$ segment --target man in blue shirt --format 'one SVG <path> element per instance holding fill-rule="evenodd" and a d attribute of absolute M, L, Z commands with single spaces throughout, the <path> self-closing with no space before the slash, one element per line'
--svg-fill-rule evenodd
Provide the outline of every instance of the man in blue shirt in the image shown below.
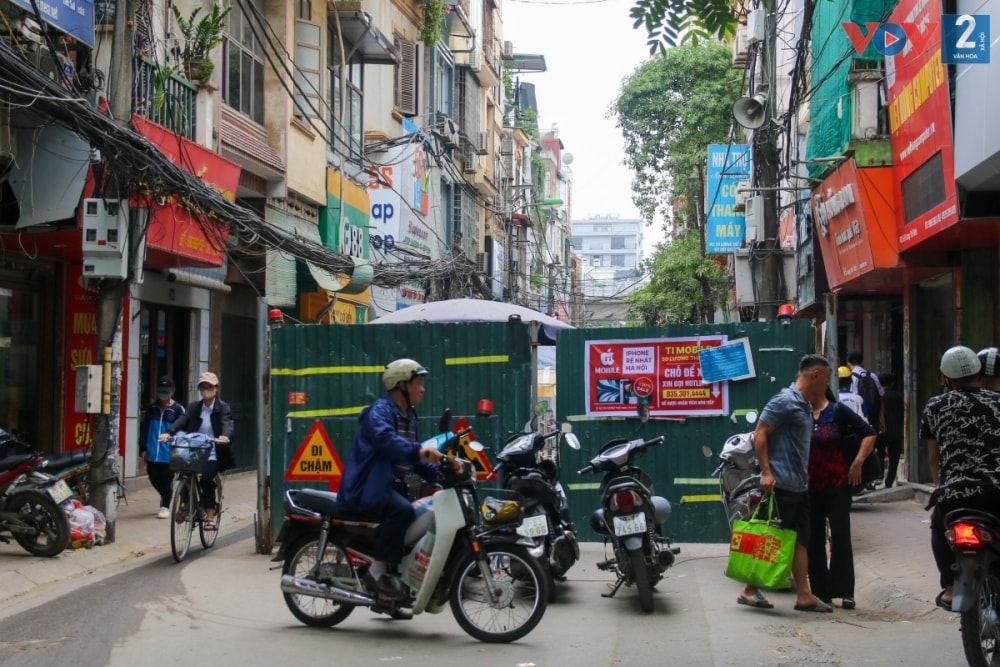
<path fill-rule="evenodd" d="M 415 468 L 425 480 L 436 481 L 436 464 L 443 456 L 434 446 L 421 448 L 417 433 L 417 415 L 415 409 L 425 395 L 424 380 L 429 371 L 412 359 L 397 359 L 387 365 L 382 378 L 387 393 L 362 410 L 359 419 L 359 427 L 351 448 L 337 495 L 338 508 L 346 512 L 376 514 L 382 518 L 376 540 L 373 563 L 364 576 L 367 584 L 381 598 L 388 600 L 401 598 L 402 588 L 397 577 L 387 571 L 390 564 L 398 564 L 402 558 L 406 530 L 416 517 L 410 500 L 395 490 L 393 486 L 397 466 Z"/>
<path fill-rule="evenodd" d="M 809 354 L 800 359 L 799 371 L 794 383 L 782 390 L 770 399 L 760 415 L 754 435 L 754 447 L 761 471 L 760 487 L 763 491 L 774 495 L 783 528 L 795 530 L 797 534 L 792 569 L 796 590 L 795 610 L 802 611 L 832 612 L 832 607 L 811 593 L 808 578 L 809 507 L 807 490 L 809 453 L 814 414 L 813 405 L 822 406 L 824 397 L 829 389 L 832 369 L 828 360 L 821 355 Z M 745 585 L 736 602 L 745 605 L 761 608 L 774 608 L 755 586 Z"/>

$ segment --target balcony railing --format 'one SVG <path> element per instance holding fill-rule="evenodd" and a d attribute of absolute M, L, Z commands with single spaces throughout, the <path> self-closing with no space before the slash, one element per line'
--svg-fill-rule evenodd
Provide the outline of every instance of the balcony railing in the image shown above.
<path fill-rule="evenodd" d="M 145 58 L 137 61 L 137 69 L 133 87 L 133 96 L 136 113 L 164 127 L 185 138 L 194 141 L 196 136 L 196 105 L 197 87 L 186 79 L 159 66 L 154 62 Z"/>

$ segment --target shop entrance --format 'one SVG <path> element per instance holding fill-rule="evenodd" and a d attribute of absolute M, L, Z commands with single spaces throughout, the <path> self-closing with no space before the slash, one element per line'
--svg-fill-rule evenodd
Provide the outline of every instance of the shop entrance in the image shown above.
<path fill-rule="evenodd" d="M 185 405 L 189 400 L 185 390 L 188 385 L 187 373 L 191 339 L 191 315 L 189 309 L 143 302 L 139 314 L 140 340 L 140 366 L 138 396 L 141 409 L 145 409 L 155 398 L 155 389 L 158 378 L 166 374 L 173 378 L 177 389 L 175 399 Z"/>

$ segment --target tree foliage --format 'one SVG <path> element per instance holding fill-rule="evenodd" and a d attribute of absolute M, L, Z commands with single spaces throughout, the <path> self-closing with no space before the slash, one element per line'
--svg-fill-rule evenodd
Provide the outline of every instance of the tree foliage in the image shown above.
<path fill-rule="evenodd" d="M 687 199 L 687 179 L 695 169 L 704 170 L 708 143 L 727 143 L 732 125 L 732 106 L 740 94 L 740 77 L 732 67 L 729 47 L 713 42 L 686 44 L 658 54 L 641 65 L 624 81 L 619 96 L 612 104 L 609 113 L 623 133 L 626 165 L 633 171 L 633 201 L 645 221 L 672 217 L 674 199 Z"/>
<path fill-rule="evenodd" d="M 625 81 L 609 112 L 623 133 L 627 166 L 633 171 L 633 201 L 645 221 L 680 218 L 675 228 L 687 228 L 670 244 L 660 244 L 645 268 L 652 273 L 651 283 L 629 295 L 629 315 L 649 325 L 664 322 L 711 322 L 716 308 L 725 303 L 729 285 L 725 271 L 717 262 L 704 256 L 701 236 L 704 220 L 696 205 L 703 192 L 708 144 L 728 143 L 732 126 L 732 106 L 740 94 L 740 77 L 732 68 L 730 48 L 715 42 L 683 45 L 661 52 L 640 66 Z M 698 175 L 695 186 L 688 183 L 692 174 Z"/>
<path fill-rule="evenodd" d="M 696 229 L 690 231 L 669 245 L 660 243 L 652 259 L 647 262 L 647 268 L 652 276 L 650 284 L 627 295 L 627 306 L 629 318 L 647 326 L 683 322 L 696 323 L 711 322 L 714 311 L 725 303 L 729 284 L 725 269 L 717 262 L 701 255 L 700 239 Z"/>
<path fill-rule="evenodd" d="M 747 3 L 742 1 L 724 0 L 636 0 L 629 14 L 634 20 L 633 28 L 645 27 L 648 36 L 647 41 L 651 54 L 682 43 L 698 43 L 709 38 L 728 39 L 735 33 L 738 14 L 745 14 Z"/>

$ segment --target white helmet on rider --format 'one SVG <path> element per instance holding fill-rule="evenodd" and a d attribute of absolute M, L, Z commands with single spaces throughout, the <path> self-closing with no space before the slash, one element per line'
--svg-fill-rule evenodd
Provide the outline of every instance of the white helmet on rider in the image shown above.
<path fill-rule="evenodd" d="M 982 372 L 985 377 L 1000 377 L 1000 350 L 995 347 L 990 347 L 979 351 L 977 355 L 981 363 L 982 368 Z"/>
<path fill-rule="evenodd" d="M 945 351 L 941 358 L 940 371 L 947 378 L 953 380 L 968 378 L 975 376 L 980 372 L 982 365 L 979 358 L 973 350 L 964 346 L 954 346 Z"/>
<path fill-rule="evenodd" d="M 427 376 L 428 370 L 412 359 L 402 358 L 393 361 L 387 364 L 382 376 L 382 381 L 387 392 L 392 390 L 398 386 L 400 382 L 407 382 L 418 376 Z"/>

